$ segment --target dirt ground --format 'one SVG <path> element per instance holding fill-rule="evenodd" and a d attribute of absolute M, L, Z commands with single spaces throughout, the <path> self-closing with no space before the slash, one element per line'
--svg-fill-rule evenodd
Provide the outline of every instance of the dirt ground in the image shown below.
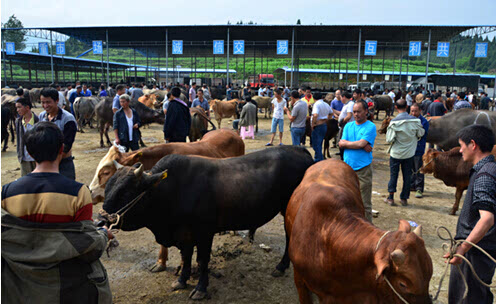
<path fill-rule="evenodd" d="M 284 249 L 283 217 L 279 215 L 270 222 L 257 230 L 254 244 L 249 243 L 244 232 L 239 235 L 226 234 L 215 237 L 210 265 L 211 270 L 209 292 L 211 298 L 206 303 L 298 303 L 297 291 L 294 286 L 292 267 L 281 278 L 273 278 L 270 274 L 280 259 Z M 155 264 L 159 246 L 155 242 L 153 235 L 146 229 L 132 232 L 119 232 L 116 236 L 121 245 L 111 253 L 110 259 L 106 254 L 101 258 L 108 272 L 114 303 L 189 303 L 188 295 L 197 282 L 197 277 L 193 277 L 187 290 L 172 291 L 170 286 L 177 278 L 173 272 L 180 263 L 180 255 L 176 248 L 170 248 L 167 272 L 152 273 L 148 270 Z M 411 196 L 408 207 L 391 207 L 384 203 L 389 177 L 389 170 L 387 148 L 384 135 L 378 134 L 373 153 L 373 209 L 379 210 L 379 216 L 374 219 L 374 224 L 384 230 L 397 230 L 399 219 L 410 220 L 422 225 L 425 243 L 434 265 L 434 273 L 430 285 L 431 294 L 435 293 L 445 264 L 442 258 L 441 241 L 436 235 L 436 228 L 441 225 L 446 226 L 454 233 L 458 216 L 447 215 L 454 201 L 454 188 L 447 187 L 440 181 L 426 175 L 424 199 L 417 199 Z M 78 133 L 73 149 L 77 180 L 88 185 L 92 179 L 99 161 L 106 153 L 108 148 L 99 148 L 99 135 L 96 129 L 85 127 L 85 133 Z M 14 145 L 10 143 L 8 151 L 1 154 L 2 185 L 12 181 L 21 176 Z M 264 119 L 260 113 L 259 132 L 254 139 L 245 139 L 246 154 L 263 149 L 270 138 L 270 119 Z M 162 127 L 156 124 L 142 129 L 143 141 L 150 146 L 163 142 Z M 447 303 L 447 280 L 444 280 L 439 303 Z M 290 145 L 289 122 L 286 118 L 283 144 Z M 231 126 L 231 119 L 223 120 L 223 126 Z M 101 207 L 101 203 L 94 207 L 94 215 Z M 334 158 L 337 150 L 332 148 L 331 153 Z M 307 147 L 313 156 L 314 151 L 309 147 L 307 142 Z M 42 110 L 38 107 L 34 111 L 38 113 Z M 381 122 L 375 122 L 378 128 Z M 398 185 L 401 190 L 401 180 Z"/>

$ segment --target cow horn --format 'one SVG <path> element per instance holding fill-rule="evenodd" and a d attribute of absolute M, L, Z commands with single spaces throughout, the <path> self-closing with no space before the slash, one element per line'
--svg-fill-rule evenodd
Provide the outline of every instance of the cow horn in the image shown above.
<path fill-rule="evenodd" d="M 405 256 L 404 252 L 400 249 L 395 249 L 390 255 L 393 262 L 398 266 L 403 264 L 405 260 Z"/>
<path fill-rule="evenodd" d="M 116 168 L 118 170 L 123 167 L 124 167 L 123 165 L 119 163 L 115 160 L 113 160 L 114 165 Z"/>
<path fill-rule="evenodd" d="M 140 164 L 140 166 L 136 169 L 134 171 L 135 176 L 137 177 L 141 177 L 142 173 L 143 175 L 144 169 L 142 164 Z"/>
<path fill-rule="evenodd" d="M 423 226 L 419 225 L 414 229 L 413 233 L 415 233 L 418 237 L 422 238 L 422 227 Z"/>

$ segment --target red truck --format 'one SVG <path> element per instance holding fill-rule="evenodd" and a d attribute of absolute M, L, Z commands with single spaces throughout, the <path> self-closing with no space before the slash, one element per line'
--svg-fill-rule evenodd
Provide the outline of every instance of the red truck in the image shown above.
<path fill-rule="evenodd" d="M 258 77 L 258 79 L 254 79 L 254 77 L 253 76 L 249 76 L 248 81 L 252 88 L 254 88 L 258 89 L 262 84 L 266 86 L 274 87 L 275 86 L 274 79 L 274 75 L 272 74 L 259 74 Z"/>

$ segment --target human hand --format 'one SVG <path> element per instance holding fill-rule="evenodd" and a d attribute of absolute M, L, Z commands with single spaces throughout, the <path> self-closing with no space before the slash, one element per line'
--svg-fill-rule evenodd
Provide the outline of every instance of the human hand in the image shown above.
<path fill-rule="evenodd" d="M 133 128 L 136 129 L 138 129 L 138 124 L 134 124 Z"/>
<path fill-rule="evenodd" d="M 347 141 L 342 139 L 341 139 L 338 144 L 339 148 L 345 148 L 347 143 Z"/>
<path fill-rule="evenodd" d="M 107 226 L 103 226 L 103 228 L 107 231 L 107 235 L 109 240 L 114 238 L 114 237 L 112 233 Z"/>
<path fill-rule="evenodd" d="M 116 138 L 115 141 L 116 144 L 119 145 L 121 144 L 121 142 L 119 138 Z"/>
<path fill-rule="evenodd" d="M 364 148 L 365 151 L 369 153 L 370 151 L 371 153 L 373 149 L 371 145 L 369 144 L 367 144 Z"/>

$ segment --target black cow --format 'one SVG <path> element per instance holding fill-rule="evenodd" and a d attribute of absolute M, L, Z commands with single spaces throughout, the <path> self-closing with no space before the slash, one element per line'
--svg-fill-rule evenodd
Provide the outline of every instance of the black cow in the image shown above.
<path fill-rule="evenodd" d="M 10 125 L 10 131 L 12 135 L 12 139 L 14 140 L 15 133 L 14 132 L 13 126 L 13 122 L 15 119 L 15 117 L 12 112 L 10 107 L 7 105 L 2 105 L 1 108 L 1 141 L 2 141 L 4 145 L 3 144 L 2 152 L 6 151 L 8 147 L 8 142 L 9 136 L 8 129 Z"/>
<path fill-rule="evenodd" d="M 146 190 L 140 202 L 133 206 L 117 224 L 122 230 L 131 231 L 145 227 L 151 230 L 159 244 L 167 247 L 176 246 L 181 252 L 183 268 L 179 279 L 171 286 L 175 289 L 184 289 L 191 273 L 191 258 L 196 245 L 200 276 L 198 284 L 189 296 L 193 299 L 202 299 L 207 296 L 208 276 L 208 267 L 214 233 L 232 230 L 254 230 L 268 222 L 279 213 L 285 215 L 287 204 L 292 193 L 302 179 L 307 168 L 313 164 L 312 156 L 305 148 L 288 146 L 267 149 L 240 157 L 225 159 L 212 159 L 182 155 L 168 155 L 161 159 L 152 169 L 150 174 L 144 173 L 142 165 L 138 163 L 131 167 L 120 168 L 108 181 L 105 190 L 105 201 L 102 209 L 109 213 L 114 213 Z M 289 238 L 286 234 L 286 249 L 282 259 L 273 272 L 273 276 L 280 276 L 289 267 L 288 246 Z"/>

